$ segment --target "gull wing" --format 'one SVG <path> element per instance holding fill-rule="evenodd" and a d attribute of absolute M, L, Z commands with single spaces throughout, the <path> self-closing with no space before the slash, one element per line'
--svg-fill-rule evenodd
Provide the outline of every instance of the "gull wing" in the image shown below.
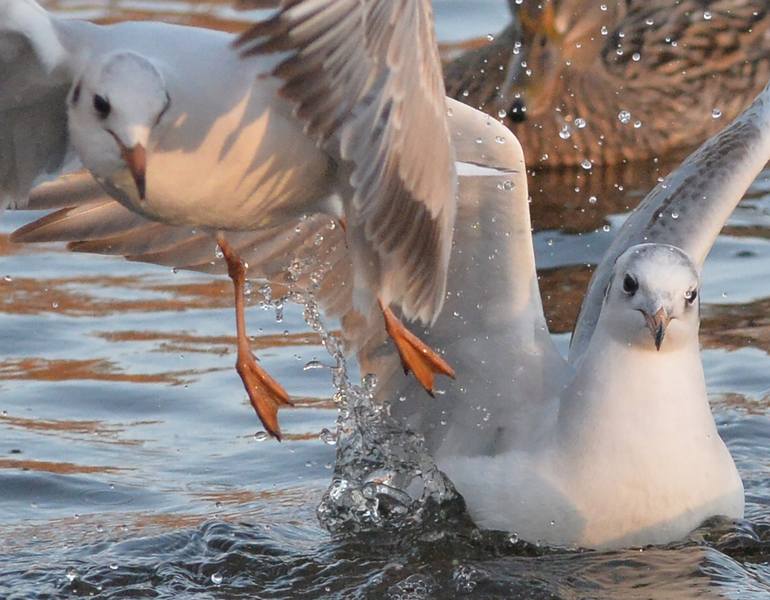
<path fill-rule="evenodd" d="M 67 133 L 66 100 L 72 76 L 69 70 L 67 55 L 58 38 L 56 21 L 35 3 L 29 0 L 0 0 L 0 207 L 23 206 L 26 202 L 28 193 L 36 184 L 60 175 L 74 160 Z"/>
<path fill-rule="evenodd" d="M 365 289 L 379 289 L 384 302 L 396 301 L 407 317 L 432 322 L 443 304 L 455 211 L 456 176 L 447 123 L 444 88 L 430 0 L 283 0 L 277 13 L 244 33 L 237 43 L 245 57 L 279 52 L 285 54 L 271 74 L 283 81 L 280 93 L 295 104 L 295 114 L 305 125 L 306 132 L 333 155 L 349 173 L 349 190 L 343 190 L 356 274 L 367 281 L 355 284 L 365 300 Z M 241 5 L 263 8 L 274 3 L 256 0 Z"/>
<path fill-rule="evenodd" d="M 615 261 L 630 246 L 645 242 L 667 243 L 683 249 L 700 269 L 719 233 L 737 204 L 770 158 L 770 84 L 760 94 L 748 108 L 727 127 L 707 141 L 652 190 L 626 220 L 592 276 L 573 334 L 569 357 L 572 365 L 578 361 L 587 348 L 599 317 L 605 291 L 610 279 Z"/>
<path fill-rule="evenodd" d="M 378 374 L 378 397 L 391 403 L 391 412 L 424 436 L 434 456 L 495 454 L 518 445 L 526 445 L 554 418 L 558 395 L 571 372 L 548 333 L 539 291 L 532 240 L 526 170 L 522 148 L 513 134 L 496 120 L 458 102 L 450 101 L 450 129 L 460 168 L 458 208 L 445 307 L 432 327 L 419 335 L 428 345 L 441 351 L 456 371 L 456 380 L 444 382 L 435 400 L 426 397 L 418 385 L 401 371 L 397 360 L 373 336 L 361 354 L 362 371 Z"/>
<path fill-rule="evenodd" d="M 216 242 L 211 233 L 189 227 L 175 226 L 149 220 L 126 208 L 110 197 L 85 170 L 39 186 L 30 193 L 29 208 L 43 210 L 58 209 L 14 232 L 10 240 L 15 243 L 66 242 L 71 251 L 123 256 L 129 260 L 216 274 L 227 274 L 226 263 L 216 254 Z M 230 244 L 249 265 L 249 279 L 267 282 L 287 288 L 314 289 L 320 305 L 329 316 L 340 317 L 352 310 L 351 267 L 344 237 L 338 225 L 327 215 L 318 214 L 276 228 L 227 233 Z"/>

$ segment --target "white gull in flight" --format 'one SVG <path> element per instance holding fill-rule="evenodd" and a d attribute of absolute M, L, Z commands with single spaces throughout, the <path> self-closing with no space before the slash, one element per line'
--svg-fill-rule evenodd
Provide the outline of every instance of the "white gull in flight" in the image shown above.
<path fill-rule="evenodd" d="M 356 309 L 371 321 L 382 308 L 389 332 L 406 364 L 430 393 L 435 373 L 452 374 L 452 368 L 405 328 L 390 310 L 391 303 L 407 318 L 431 323 L 442 309 L 455 212 L 456 174 L 446 119 L 445 95 L 429 0 L 284 0 L 248 0 L 243 5 L 278 8 L 274 16 L 256 24 L 241 37 L 209 30 L 143 21 L 104 26 L 52 16 L 31 0 L 0 0 L 0 200 L 3 206 L 24 206 L 32 186 L 83 165 L 116 202 L 91 203 L 67 214 L 67 219 L 85 218 L 107 238 L 100 250 L 118 252 L 128 241 L 136 253 L 140 239 L 113 239 L 148 219 L 159 225 L 148 233 L 156 253 L 177 246 L 180 235 L 165 237 L 164 224 L 196 229 L 198 242 L 208 241 L 211 256 L 218 244 L 234 284 L 238 341 L 237 368 L 256 411 L 269 433 L 279 438 L 277 408 L 290 403 L 286 391 L 261 368 L 250 351 L 243 313 L 245 272 L 243 232 L 279 228 L 304 216 L 323 212 L 346 226 L 353 275 L 344 283 L 352 288 Z M 59 214 L 43 226 L 20 232 L 16 239 L 34 242 L 52 238 Z"/>

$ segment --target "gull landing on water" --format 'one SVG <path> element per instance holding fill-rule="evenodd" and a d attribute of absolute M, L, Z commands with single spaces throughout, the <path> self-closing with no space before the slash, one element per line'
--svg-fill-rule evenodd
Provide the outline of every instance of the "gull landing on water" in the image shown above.
<path fill-rule="evenodd" d="M 410 428 L 423 434 L 440 468 L 452 479 L 476 522 L 483 527 L 516 532 L 522 540 L 565 546 L 613 548 L 679 541 L 710 516 L 743 517 L 743 485 L 733 460 L 718 434 L 709 405 L 698 340 L 701 266 L 725 222 L 770 156 L 770 86 L 766 88 L 741 116 L 704 144 L 653 190 L 627 219 L 593 274 L 572 338 L 568 360 L 563 359 L 548 333 L 539 292 L 532 240 L 523 152 L 514 138 L 501 127 L 498 133 L 507 143 L 486 148 L 498 163 L 514 170 L 511 176 L 462 177 L 445 309 L 423 340 L 441 350 L 457 371 L 457 381 L 444 386 L 441 404 L 417 403 L 416 385 L 399 372 L 397 357 L 382 357 L 375 342 L 363 348 L 359 356 L 363 371 L 375 373 L 380 383 L 376 395 Z M 370 331 L 365 335 L 381 341 L 385 333 Z"/>
<path fill-rule="evenodd" d="M 455 212 L 456 173 L 447 122 L 445 95 L 429 0 L 298 0 L 244 2 L 257 7 L 278 7 L 276 14 L 238 38 L 209 30 L 147 22 L 99 26 L 85 21 L 57 19 L 30 0 L 0 0 L 0 195 L 5 204 L 23 206 L 33 185 L 72 169 L 85 166 L 109 197 L 92 192 L 93 202 L 51 215 L 15 234 L 15 241 L 74 240 L 76 250 L 147 256 L 154 262 L 205 269 L 199 248 L 218 242 L 235 287 L 238 352 L 237 367 L 256 412 L 271 435 L 280 437 L 276 410 L 290 401 L 287 392 L 258 365 L 248 346 L 243 315 L 244 258 L 259 247 L 261 252 L 250 264 L 276 259 L 277 236 L 306 216 L 317 226 L 321 216 L 346 220 L 351 272 L 342 284 L 352 288 L 355 310 L 372 321 L 382 306 L 407 367 L 431 390 L 434 373 L 452 374 L 450 368 L 393 321 L 392 304 L 407 318 L 431 324 L 442 308 Z"/>

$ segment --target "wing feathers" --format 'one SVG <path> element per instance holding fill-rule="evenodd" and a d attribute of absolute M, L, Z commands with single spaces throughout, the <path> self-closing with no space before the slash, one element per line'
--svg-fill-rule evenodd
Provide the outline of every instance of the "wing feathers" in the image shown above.
<path fill-rule="evenodd" d="M 295 115 L 304 122 L 307 133 L 327 148 L 350 174 L 346 213 L 350 227 L 361 227 L 365 235 L 353 237 L 354 250 L 368 257 L 357 262 L 356 276 L 366 280 L 374 293 L 379 288 L 385 302 L 398 302 L 407 316 L 432 321 L 442 306 L 455 209 L 456 173 L 446 117 L 445 95 L 429 0 L 294 0 L 282 2 L 279 11 L 244 34 L 237 43 L 245 56 L 275 52 L 288 52 L 272 74 L 284 81 L 280 93 L 296 104 Z M 370 268 L 372 259 L 379 262 L 377 279 L 361 270 Z M 365 286 L 355 284 L 362 293 Z"/>

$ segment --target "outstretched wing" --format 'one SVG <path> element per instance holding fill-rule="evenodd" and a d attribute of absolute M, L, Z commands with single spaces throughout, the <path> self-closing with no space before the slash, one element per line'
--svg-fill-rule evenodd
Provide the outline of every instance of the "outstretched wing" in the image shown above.
<path fill-rule="evenodd" d="M 609 282 L 615 261 L 630 246 L 644 242 L 666 243 L 682 248 L 700 268 L 724 224 L 751 184 L 770 158 L 770 84 L 732 124 L 706 142 L 685 160 L 683 164 L 653 189 L 627 219 L 592 276 L 574 331 L 570 349 L 570 362 L 574 364 L 585 352 L 599 318 L 605 289 Z"/>
<path fill-rule="evenodd" d="M 458 102 L 450 101 L 450 128 L 460 168 L 458 203 L 446 305 L 433 326 L 419 335 L 424 342 L 441 351 L 456 371 L 455 381 L 444 381 L 435 401 L 426 399 L 423 391 L 399 369 L 398 361 L 386 352 L 388 347 L 370 342 L 361 354 L 362 371 L 378 374 L 378 398 L 391 404 L 391 412 L 426 437 L 429 448 L 437 455 L 462 455 L 495 454 L 518 444 L 526 445 L 554 413 L 554 402 L 570 371 L 548 333 L 539 291 L 532 240 L 526 170 L 522 148 L 513 134 L 496 120 Z"/>
<path fill-rule="evenodd" d="M 434 31 L 430 0 L 283 0 L 276 15 L 254 26 L 237 41 L 245 56 L 277 52 L 288 53 L 272 73 L 284 82 L 280 92 L 296 104 L 296 115 L 304 122 L 307 133 L 327 148 L 349 170 L 350 200 L 346 208 L 351 242 L 356 248 L 355 257 L 366 257 L 368 265 L 360 265 L 356 273 L 369 271 L 369 284 L 380 288 L 383 300 L 399 302 L 405 314 L 429 322 L 436 317 L 443 303 L 455 210 L 456 173 L 446 117 L 445 93 Z M 275 4 L 261 0 L 246 1 L 241 4 L 262 8 Z"/>
<path fill-rule="evenodd" d="M 0 207 L 24 205 L 33 186 L 62 172 L 74 158 L 68 140 L 66 113 L 66 98 L 71 82 L 66 56 L 57 36 L 56 23 L 49 14 L 31 0 L 0 0 Z"/>
<path fill-rule="evenodd" d="M 224 260 L 216 257 L 216 241 L 210 233 L 188 227 L 174 226 L 148 220 L 124 207 L 105 193 L 88 172 L 82 171 L 36 187 L 30 195 L 29 209 L 59 209 L 13 232 L 11 242 L 18 243 L 66 242 L 71 251 L 123 256 L 130 260 L 223 275 L 228 271 Z M 342 317 L 352 309 L 351 268 L 344 237 L 338 225 L 328 216 L 319 214 L 283 226 L 255 231 L 231 232 L 226 235 L 230 244 L 249 265 L 248 278 L 286 287 L 291 285 L 300 290 L 313 289 L 325 314 L 334 317 Z"/>

